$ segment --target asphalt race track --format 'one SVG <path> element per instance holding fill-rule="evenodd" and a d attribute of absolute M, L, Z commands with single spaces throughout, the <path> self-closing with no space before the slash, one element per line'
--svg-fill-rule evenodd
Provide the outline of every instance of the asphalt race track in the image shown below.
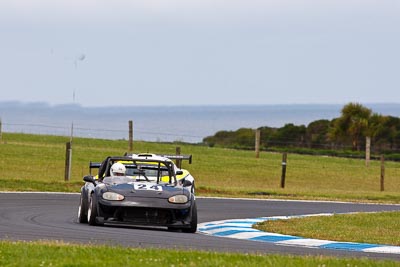
<path fill-rule="evenodd" d="M 84 243 L 118 245 L 133 247 L 154 248 L 172 248 L 227 252 L 261 253 L 266 254 L 272 253 L 302 255 L 325 255 L 355 257 L 363 257 L 400 260 L 400 255 L 396 254 L 370 253 L 338 250 L 284 246 L 268 243 L 218 237 L 201 234 L 190 234 L 178 232 L 170 232 L 163 229 L 154 229 L 131 227 L 100 226 L 96 227 L 77 223 L 77 211 L 79 200 L 79 194 L 37 193 L 0 193 L 0 239 L 5 240 L 56 240 L 74 243 Z M 400 210 L 400 205 L 381 205 L 329 202 L 260 200 L 227 199 L 209 198 L 197 198 L 199 223 L 219 220 L 263 217 L 268 216 L 278 216 L 329 213 Z"/>

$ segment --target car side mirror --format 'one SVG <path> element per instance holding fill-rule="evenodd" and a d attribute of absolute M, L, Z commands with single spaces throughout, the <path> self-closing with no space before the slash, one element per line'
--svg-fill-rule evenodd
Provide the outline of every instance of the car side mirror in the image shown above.
<path fill-rule="evenodd" d="M 192 182 L 188 180 L 183 180 L 182 185 L 184 186 L 182 187 L 187 187 L 192 186 Z"/>
<path fill-rule="evenodd" d="M 96 185 L 96 181 L 93 176 L 89 175 L 85 176 L 84 176 L 83 180 L 86 182 L 93 183 L 95 185 Z"/>
<path fill-rule="evenodd" d="M 182 175 L 183 173 L 183 171 L 181 170 L 177 170 L 176 173 L 176 175 Z"/>

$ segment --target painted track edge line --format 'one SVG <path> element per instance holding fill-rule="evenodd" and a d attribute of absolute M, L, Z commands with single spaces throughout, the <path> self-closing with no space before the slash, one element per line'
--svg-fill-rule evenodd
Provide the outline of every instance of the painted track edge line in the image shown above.
<path fill-rule="evenodd" d="M 319 214 L 311 214 L 307 215 L 262 217 L 249 219 L 233 219 L 202 223 L 198 224 L 198 233 L 219 237 L 231 238 L 254 241 L 272 243 L 277 245 L 325 249 L 333 249 L 357 252 L 395 254 L 400 254 L 400 246 L 364 243 L 338 241 L 324 240 L 287 235 L 265 232 L 252 228 L 255 221 L 264 220 L 271 220 L 297 218 L 315 216 Z M 331 216 L 335 213 L 321 213 L 320 216 Z"/>

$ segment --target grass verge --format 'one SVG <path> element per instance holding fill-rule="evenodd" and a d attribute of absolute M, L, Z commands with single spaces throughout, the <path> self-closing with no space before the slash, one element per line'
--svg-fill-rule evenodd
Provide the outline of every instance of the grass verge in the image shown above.
<path fill-rule="evenodd" d="M 336 214 L 332 216 L 321 216 L 300 218 L 296 218 L 285 220 L 274 220 L 262 222 L 252 226 L 255 228 L 263 231 L 303 237 L 327 240 L 337 241 L 378 244 L 400 246 L 400 212 L 381 212 L 377 213 Z"/>
<path fill-rule="evenodd" d="M 223 253 L 196 251 L 166 250 L 162 249 L 136 249 L 119 247 L 84 245 L 78 245 L 62 243 L 36 242 L 14 242 L 0 241 L 0 266 L 97 266 L 169 266 L 173 267 L 184 266 L 243 266 L 247 267 L 254 266 L 352 266 L 397 266 L 398 262 L 388 260 L 382 261 L 377 260 L 344 258 L 339 259 L 331 257 L 313 256 L 306 256 L 302 257 L 296 256 L 265 255 L 247 254 Z"/>

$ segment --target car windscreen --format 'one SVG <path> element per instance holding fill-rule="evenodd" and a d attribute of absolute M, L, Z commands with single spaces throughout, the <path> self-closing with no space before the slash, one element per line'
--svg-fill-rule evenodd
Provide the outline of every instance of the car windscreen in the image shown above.
<path fill-rule="evenodd" d="M 160 183 L 176 183 L 175 172 L 173 163 L 170 162 L 141 160 L 118 160 L 120 159 L 110 162 L 111 165 L 116 162 L 119 162 L 125 165 L 126 169 L 126 176 L 132 178 L 136 181 L 146 181 Z"/>
<path fill-rule="evenodd" d="M 113 177 L 106 177 L 103 179 L 103 183 L 113 185 L 118 184 L 122 184 L 134 182 L 135 180 L 134 178 L 125 176 L 115 176 Z"/>
<path fill-rule="evenodd" d="M 146 162 L 147 163 L 137 163 L 134 165 L 126 165 L 126 175 L 129 176 L 138 177 L 136 178 L 144 177 L 152 181 L 155 181 L 160 180 L 160 182 L 167 182 L 171 181 L 168 169 L 166 166 L 162 166 L 157 164 L 151 163 L 150 164 Z"/>

